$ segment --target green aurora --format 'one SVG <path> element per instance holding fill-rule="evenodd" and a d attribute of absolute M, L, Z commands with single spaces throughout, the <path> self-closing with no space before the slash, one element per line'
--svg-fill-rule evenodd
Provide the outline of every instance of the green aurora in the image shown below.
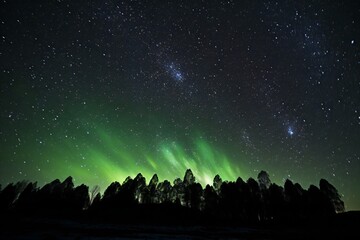
<path fill-rule="evenodd" d="M 208 120 L 209 116 L 205 114 L 194 117 L 195 113 L 180 104 L 178 108 L 182 111 L 165 114 L 163 110 L 157 113 L 152 109 L 128 101 L 121 105 L 112 104 L 102 105 L 101 100 L 94 97 L 93 101 L 76 103 L 64 102 L 61 117 L 45 108 L 40 115 L 30 121 L 22 120 L 12 136 L 3 140 L 16 148 L 1 148 L 1 159 L 10 159 L 10 163 L 1 166 L 2 185 L 22 180 L 37 181 L 39 187 L 57 178 L 63 180 L 69 176 L 73 177 L 76 185 L 84 183 L 91 187 L 98 184 L 103 192 L 112 181 L 123 182 L 128 175 L 133 178 L 141 172 L 148 182 L 155 172 L 159 177 L 160 181 L 167 180 L 171 182 L 178 177 L 182 179 L 186 170 L 191 168 L 197 180 L 201 185 L 211 184 L 215 175 L 219 174 L 223 180 L 235 180 L 239 177 L 246 180 L 250 177 L 256 178 L 260 170 L 268 171 L 273 182 L 282 185 L 287 178 L 299 183 L 306 189 L 311 183 L 316 185 L 321 178 L 332 179 L 327 175 L 319 175 L 317 170 L 322 167 L 308 166 L 306 162 L 302 162 L 300 167 L 308 171 L 293 171 L 290 176 L 288 166 L 283 164 L 273 165 L 292 158 L 291 153 L 282 151 L 281 145 L 271 145 L 263 141 L 264 146 L 273 146 L 259 150 L 246 145 L 241 139 L 237 132 L 228 129 L 226 134 L 220 134 L 217 125 Z M 307 157 L 310 161 L 320 157 L 315 148 L 308 151 Z M 111 113 L 111 109 L 119 109 L 116 114 Z M 349 207 L 355 206 L 353 202 L 347 202 Z M 29 103 L 27 108 L 31 109 L 31 101 Z M 191 122 L 187 121 L 188 117 L 194 120 Z M 347 194 L 348 189 L 344 188 Z"/>
<path fill-rule="evenodd" d="M 111 134 L 104 131 L 98 131 L 97 137 L 99 142 L 98 146 L 85 146 L 76 150 L 69 144 L 67 148 L 73 153 L 69 157 L 79 155 L 86 160 L 86 165 L 76 166 L 72 166 L 69 170 L 69 174 L 76 176 L 81 176 L 81 180 L 85 182 L 94 183 L 94 176 L 96 176 L 96 181 L 103 179 L 105 185 L 108 185 L 111 181 L 124 179 L 128 176 L 134 177 L 140 171 L 149 180 L 153 174 L 157 173 L 161 179 L 175 179 L 175 177 L 181 177 L 187 168 L 192 170 L 201 184 L 211 184 L 214 176 L 221 170 L 220 174 L 224 179 L 233 180 L 242 175 L 239 166 L 231 166 L 230 161 L 226 155 L 212 146 L 204 140 L 199 138 L 193 141 L 193 148 L 186 150 L 179 142 L 173 141 L 155 144 L 150 147 L 148 145 L 137 140 L 133 140 L 131 136 L 123 137 L 119 137 L 115 134 Z"/>
<path fill-rule="evenodd" d="M 33 121 L 38 123 L 31 127 L 23 129 L 28 133 L 18 139 L 11 139 L 20 143 L 16 153 L 8 152 L 8 158 L 14 158 L 16 162 L 24 162 L 23 167 L 15 181 L 26 179 L 30 176 L 35 176 L 31 180 L 38 180 L 41 185 L 56 178 L 63 179 L 70 175 L 74 177 L 77 184 L 84 183 L 91 186 L 99 185 L 103 191 L 111 182 L 116 181 L 122 182 L 127 176 L 134 177 L 140 172 L 149 180 L 156 172 L 161 180 L 173 180 L 178 177 L 183 178 L 186 169 L 191 169 L 199 182 L 204 185 L 211 184 L 215 175 L 219 173 L 224 180 L 235 180 L 238 176 L 247 177 L 245 168 L 238 163 L 233 165 L 234 160 L 226 154 L 227 150 L 218 144 L 216 146 L 197 130 L 191 131 L 192 134 L 185 133 L 171 125 L 171 120 L 164 115 L 160 121 L 154 117 L 143 120 L 139 117 L 146 109 L 141 109 L 136 113 L 131 114 L 123 112 L 119 121 L 108 117 L 104 119 L 93 119 L 98 121 L 88 121 L 94 111 L 101 111 L 98 109 L 90 108 L 88 103 L 83 110 L 77 108 L 77 113 L 81 113 L 82 118 L 76 117 L 75 112 L 69 111 L 66 119 L 57 120 L 57 131 L 50 132 L 38 125 L 41 121 Z M 37 141 L 32 141 L 26 137 L 38 133 Z M 45 118 L 52 118 L 52 112 L 44 113 Z M 106 116 L 106 109 L 103 114 L 96 115 Z"/>

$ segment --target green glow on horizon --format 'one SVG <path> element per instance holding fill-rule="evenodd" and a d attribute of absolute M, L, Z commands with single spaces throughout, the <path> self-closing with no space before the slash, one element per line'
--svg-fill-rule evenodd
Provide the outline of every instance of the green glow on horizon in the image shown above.
<path fill-rule="evenodd" d="M 134 177 L 140 172 L 149 181 L 152 176 L 156 173 L 162 181 L 166 179 L 171 182 L 176 178 L 183 178 L 186 169 L 192 169 L 197 181 L 205 187 L 206 183 L 211 185 L 215 175 L 218 174 L 225 180 L 233 180 L 242 175 L 244 170 L 238 165 L 231 164 L 231 160 L 220 150 L 201 137 L 195 137 L 189 140 L 190 144 L 187 148 L 179 141 L 166 140 L 148 145 L 149 140 L 140 141 L 138 137 L 131 135 L 114 131 L 112 132 L 99 129 L 86 139 L 86 143 L 79 145 L 75 144 L 70 140 L 66 143 L 56 145 L 55 149 L 50 150 L 49 156 L 56 156 L 52 164 L 56 170 L 54 172 L 55 177 L 62 179 L 69 175 L 73 176 L 77 183 L 84 183 L 91 186 L 97 184 L 104 190 L 111 182 L 116 181 L 122 182 L 128 176 Z M 80 155 L 84 158 L 84 163 L 81 162 Z M 64 169 L 64 164 L 68 164 L 68 168 Z M 64 163 L 64 159 L 68 160 Z"/>

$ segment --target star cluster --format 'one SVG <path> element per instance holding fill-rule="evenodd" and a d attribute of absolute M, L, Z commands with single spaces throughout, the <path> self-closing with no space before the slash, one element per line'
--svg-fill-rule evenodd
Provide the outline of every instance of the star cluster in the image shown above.
<path fill-rule="evenodd" d="M 256 177 L 260 170 L 266 170 L 274 182 L 281 184 L 288 178 L 301 184 L 306 188 L 311 184 L 317 184 L 320 178 L 325 178 L 335 185 L 343 196 L 347 209 L 360 209 L 360 193 L 356 184 L 360 179 L 360 21 L 360 4 L 355 1 L 196 1 L 188 2 L 166 1 L 120 1 L 112 0 L 80 1 L 60 0 L 38 1 L 4 1 L 0 3 L 1 116 L 0 121 L 0 184 L 26 179 L 42 183 L 72 175 L 77 183 L 100 184 L 103 188 L 111 182 L 141 172 L 148 178 L 156 172 L 162 180 L 182 177 L 187 168 L 191 168 L 201 183 L 210 183 L 215 174 L 219 174 L 225 179 Z"/>

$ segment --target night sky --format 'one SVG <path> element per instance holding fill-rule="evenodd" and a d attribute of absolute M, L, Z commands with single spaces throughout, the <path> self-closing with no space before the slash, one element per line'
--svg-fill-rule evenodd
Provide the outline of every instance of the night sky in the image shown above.
<path fill-rule="evenodd" d="M 113 181 L 123 181 L 129 174 L 132 178 L 140 171 L 148 180 L 156 172 L 161 180 L 182 177 L 186 169 L 191 168 L 200 184 L 211 183 L 216 173 L 226 180 L 234 180 L 239 176 L 243 178 L 256 177 L 260 170 L 267 170 L 273 182 L 282 185 L 287 178 L 308 188 L 310 184 L 318 185 L 320 179 L 325 178 L 339 190 L 348 210 L 360 209 L 360 1 L 154 1 L 118 1 L 100 0 L 86 1 L 54 0 L 32 1 L 2 0 L 0 4 L 0 59 L 1 63 L 0 102 L 0 182 L 3 186 L 10 182 L 22 180 L 38 181 L 40 186 L 57 178 L 62 180 L 71 174 L 77 184 L 100 185 L 102 190 Z"/>

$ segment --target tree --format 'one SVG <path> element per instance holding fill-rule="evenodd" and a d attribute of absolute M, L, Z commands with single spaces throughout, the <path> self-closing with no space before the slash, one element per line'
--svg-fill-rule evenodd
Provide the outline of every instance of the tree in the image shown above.
<path fill-rule="evenodd" d="M 172 189 L 171 185 L 169 181 L 165 180 L 165 181 L 158 184 L 157 189 L 157 193 L 159 201 L 159 203 L 170 202 L 171 197 L 170 199 L 171 189 Z"/>
<path fill-rule="evenodd" d="M 209 185 L 206 185 L 204 192 L 204 210 L 210 212 L 214 212 L 218 205 L 219 200 L 218 195 L 213 187 Z"/>
<path fill-rule="evenodd" d="M 188 186 L 194 183 L 195 183 L 195 178 L 191 170 L 189 169 L 187 169 L 185 173 L 184 179 L 183 181 L 186 187 L 187 186 Z"/>
<path fill-rule="evenodd" d="M 218 174 L 214 177 L 213 182 L 213 186 L 215 191 L 219 194 L 222 183 L 222 179 L 221 178 Z"/>
<path fill-rule="evenodd" d="M 87 209 L 89 205 L 90 201 L 89 192 L 89 187 L 83 184 L 81 185 L 76 187 L 73 192 L 73 196 L 71 204 L 72 204 L 72 208 L 77 211 Z"/>
<path fill-rule="evenodd" d="M 145 176 L 144 178 L 140 172 L 135 178 L 134 181 L 134 196 L 138 203 L 143 203 L 144 197 L 144 190 L 146 187 L 146 181 Z"/>
<path fill-rule="evenodd" d="M 176 178 L 173 182 L 172 192 L 171 194 L 171 198 L 172 202 L 176 203 L 180 203 L 181 205 L 185 205 L 185 186 L 183 182 L 180 178 Z"/>
<path fill-rule="evenodd" d="M 17 199 L 16 205 L 17 209 L 21 211 L 22 212 L 26 212 L 33 211 L 34 209 L 37 189 L 36 187 L 37 183 L 36 182 L 34 183 L 30 182 L 22 192 L 19 196 L 18 201 Z"/>
<path fill-rule="evenodd" d="M 310 186 L 307 193 L 307 212 L 306 216 L 313 216 L 322 217 L 331 215 L 335 213 L 334 207 L 333 206 L 329 198 L 322 192 L 321 192 L 319 188 L 313 185 L 310 185 Z"/>
<path fill-rule="evenodd" d="M 156 187 L 159 181 L 157 174 L 154 174 L 149 183 L 149 186 L 155 186 Z"/>
<path fill-rule="evenodd" d="M 305 212 L 305 203 L 304 194 L 305 192 L 299 183 L 293 184 L 294 183 L 290 180 L 288 178 L 285 182 L 284 187 L 284 192 L 287 211 L 288 217 L 292 218 L 296 218 L 297 220 L 305 217 L 304 210 Z"/>
<path fill-rule="evenodd" d="M 104 193 L 104 194 L 103 198 L 105 199 L 110 198 L 116 195 L 119 191 L 121 187 L 120 183 L 116 181 L 114 182 L 112 182 L 107 188 Z"/>
<path fill-rule="evenodd" d="M 203 190 L 201 184 L 197 183 L 192 183 L 194 184 L 188 185 L 185 189 L 185 201 L 187 206 L 191 208 L 200 210 L 200 206 L 203 193 Z"/>
<path fill-rule="evenodd" d="M 236 218 L 243 217 L 242 213 L 241 212 L 241 202 L 240 198 L 241 198 L 239 190 L 237 187 L 236 183 L 232 182 L 225 182 L 221 185 L 220 196 L 220 204 L 221 210 L 225 216 L 226 217 L 232 219 Z"/>
<path fill-rule="evenodd" d="M 264 218 L 265 214 L 264 205 L 264 199 L 261 198 L 261 194 L 258 182 L 254 179 L 250 177 L 247 181 L 247 185 L 249 190 L 249 199 L 247 203 L 248 204 L 247 206 L 249 217 L 253 222 L 258 221 Z"/>
<path fill-rule="evenodd" d="M 144 196 L 148 198 L 148 199 L 145 200 L 145 202 L 152 203 L 158 203 L 158 200 L 156 194 L 156 190 L 159 180 L 157 174 L 154 174 L 150 181 L 148 186 L 147 189 L 148 196 Z"/>
<path fill-rule="evenodd" d="M 326 180 L 325 179 L 321 179 L 320 182 L 320 191 L 324 193 L 330 200 L 336 212 L 339 213 L 344 212 L 345 210 L 344 202 L 341 199 L 341 197 L 336 188 Z"/>
<path fill-rule="evenodd" d="M 138 186 L 142 181 L 139 179 L 143 176 L 137 176 L 137 180 L 136 181 L 134 180 L 129 176 L 130 177 L 127 177 L 120 188 L 119 193 L 117 197 L 117 202 L 120 202 L 120 204 L 118 203 L 116 204 L 121 205 L 122 208 L 127 208 L 127 207 L 136 205 L 138 202 L 135 198 L 135 193 Z"/>
<path fill-rule="evenodd" d="M 259 185 L 261 190 L 268 189 L 270 186 L 271 185 L 271 181 L 268 173 L 267 172 L 262 170 L 258 175 L 258 179 Z"/>
<path fill-rule="evenodd" d="M 8 184 L 0 193 L 0 209 L 8 210 L 9 208 L 13 206 L 13 204 L 17 199 L 20 193 L 24 190 L 27 185 L 27 182 L 25 181 L 20 181 L 22 182 L 18 182 L 14 185 L 13 183 Z"/>
<path fill-rule="evenodd" d="M 277 220 L 283 217 L 284 216 L 285 204 L 284 195 L 284 191 L 282 187 L 275 184 L 271 184 L 268 190 L 269 194 L 269 207 L 268 212 L 271 217 Z"/>

